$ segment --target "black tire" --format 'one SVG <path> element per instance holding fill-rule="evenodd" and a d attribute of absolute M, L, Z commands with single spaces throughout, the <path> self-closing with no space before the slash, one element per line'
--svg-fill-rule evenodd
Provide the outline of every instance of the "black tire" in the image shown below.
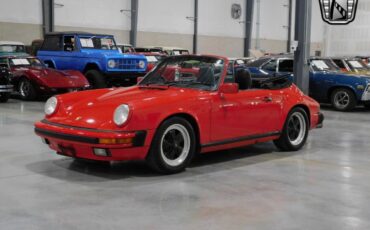
<path fill-rule="evenodd" d="M 338 88 L 333 91 L 331 95 L 331 103 L 335 110 L 340 111 L 349 111 L 353 110 L 356 106 L 357 104 L 357 100 L 354 94 L 350 89 L 342 88 Z"/>
<path fill-rule="evenodd" d="M 92 88 L 95 89 L 105 88 L 107 87 L 106 80 L 103 74 L 97 70 L 88 70 L 85 74 L 86 78 L 87 78 Z"/>
<path fill-rule="evenodd" d="M 291 110 L 287 117 L 286 121 L 283 128 L 283 131 L 279 139 L 273 141 L 276 147 L 283 151 L 295 151 L 299 150 L 303 147 L 306 142 L 308 136 L 309 128 L 309 122 L 307 114 L 304 109 L 298 107 Z M 299 125 L 299 130 L 298 128 Z"/>
<path fill-rule="evenodd" d="M 194 129 L 190 123 L 185 119 L 178 117 L 173 117 L 163 122 L 156 132 L 151 144 L 151 146 L 146 161 L 151 168 L 156 171 L 163 174 L 171 174 L 178 173 L 185 170 L 188 165 L 191 161 L 195 154 L 197 144 Z"/>
<path fill-rule="evenodd" d="M 30 100 L 35 100 L 37 95 L 36 90 L 32 82 L 25 78 L 22 78 L 18 84 L 18 91 L 21 99 L 23 100 L 32 101 Z"/>
<path fill-rule="evenodd" d="M 0 103 L 4 103 L 8 101 L 10 97 L 10 93 L 0 93 Z"/>

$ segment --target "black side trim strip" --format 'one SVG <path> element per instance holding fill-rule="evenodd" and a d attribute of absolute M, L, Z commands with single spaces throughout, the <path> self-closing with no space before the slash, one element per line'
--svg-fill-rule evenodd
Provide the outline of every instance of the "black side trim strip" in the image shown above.
<path fill-rule="evenodd" d="M 94 138 L 79 136 L 74 135 L 57 133 L 40 129 L 39 128 L 35 128 L 35 133 L 45 136 L 51 137 L 54 138 L 66 140 L 80 142 L 93 144 L 97 144 L 99 143 L 99 139 L 98 138 Z"/>
<path fill-rule="evenodd" d="M 268 137 L 281 135 L 281 132 L 277 131 L 276 132 L 272 132 L 264 134 L 254 135 L 244 137 L 229 139 L 221 141 L 213 142 L 205 144 L 201 146 L 202 148 L 215 146 L 229 144 L 234 143 L 251 140 L 263 138 Z"/>
<path fill-rule="evenodd" d="M 67 128 L 77 129 L 87 131 L 99 132 L 106 133 L 126 133 L 127 131 L 108 130 L 99 129 L 87 128 L 86 128 L 75 126 L 66 125 L 57 123 L 51 122 L 45 119 L 44 118 L 41 122 L 45 124 L 46 124 L 58 127 Z"/>

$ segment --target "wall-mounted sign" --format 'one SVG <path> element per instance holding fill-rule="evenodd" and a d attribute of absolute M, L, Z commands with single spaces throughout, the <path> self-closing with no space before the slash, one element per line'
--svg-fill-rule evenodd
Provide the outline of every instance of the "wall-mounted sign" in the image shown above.
<path fill-rule="evenodd" d="M 232 18 L 235 19 L 240 19 L 242 13 L 242 9 L 240 4 L 232 4 L 231 13 Z"/>

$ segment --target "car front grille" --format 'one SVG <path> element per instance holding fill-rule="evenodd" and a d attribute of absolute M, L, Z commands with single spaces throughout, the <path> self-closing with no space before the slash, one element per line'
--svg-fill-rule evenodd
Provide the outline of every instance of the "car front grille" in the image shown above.
<path fill-rule="evenodd" d="M 139 61 L 140 63 L 141 59 L 115 59 L 116 65 L 116 69 L 129 70 L 144 70 L 144 68 L 140 68 L 139 65 Z"/>

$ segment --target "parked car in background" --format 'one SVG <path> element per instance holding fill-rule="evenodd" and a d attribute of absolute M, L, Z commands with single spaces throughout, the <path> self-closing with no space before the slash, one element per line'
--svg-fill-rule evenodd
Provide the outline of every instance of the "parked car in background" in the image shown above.
<path fill-rule="evenodd" d="M 118 43 L 117 46 L 119 50 L 123 53 L 134 53 L 136 52 L 134 47 L 130 44 L 124 44 Z"/>
<path fill-rule="evenodd" d="M 148 72 L 152 70 L 161 60 L 167 56 L 168 55 L 162 54 L 164 53 L 152 52 L 140 52 L 135 54 L 140 54 L 145 56 L 147 60 L 148 64 L 147 63 L 147 68 L 146 72 Z"/>
<path fill-rule="evenodd" d="M 31 45 L 27 46 L 26 45 L 26 50 L 28 54 L 32 56 L 36 56 L 38 51 L 41 47 L 43 43 L 44 40 L 42 39 L 36 39 L 32 41 Z"/>
<path fill-rule="evenodd" d="M 26 53 L 26 49 L 24 43 L 20 42 L 12 41 L 0 41 L 0 56 L 12 54 L 22 54 Z"/>
<path fill-rule="evenodd" d="M 340 68 L 342 72 L 354 74 L 369 75 L 370 75 L 370 69 L 367 65 L 363 63 L 361 59 L 357 58 L 343 57 L 332 57 L 333 62 Z"/>
<path fill-rule="evenodd" d="M 93 88 L 104 88 L 108 86 L 116 86 L 136 83 L 136 77 L 144 75 L 147 67 L 147 63 L 146 59 L 143 55 L 123 54 L 120 52 L 112 35 L 86 33 L 84 32 L 55 32 L 46 34 L 43 44 L 37 54 L 42 61 L 51 68 L 62 70 L 72 69 L 82 72 L 87 78 Z"/>
<path fill-rule="evenodd" d="M 370 67 L 370 57 L 368 56 L 356 56 L 356 58 L 360 59 L 366 66 Z"/>
<path fill-rule="evenodd" d="M 190 54 L 189 50 L 183 48 L 175 47 L 155 47 L 161 49 L 163 52 L 170 56 L 179 55 L 186 55 Z"/>
<path fill-rule="evenodd" d="M 5 67 L 10 71 L 12 75 L 11 82 L 14 87 L 16 93 L 24 100 L 33 100 L 42 95 L 52 95 L 75 91 L 84 90 L 90 87 L 89 83 L 81 72 L 73 70 L 60 71 L 46 67 L 38 58 L 31 56 L 4 56 L 0 58 L 0 66 Z"/>
<path fill-rule="evenodd" d="M 67 94 L 50 98 L 45 104 L 45 118 L 35 124 L 35 131 L 49 147 L 59 154 L 75 158 L 103 161 L 146 160 L 151 167 L 159 172 L 168 174 L 183 171 L 189 164 L 197 152 L 203 153 L 249 145 L 261 142 L 273 141 L 278 148 L 284 151 L 297 151 L 304 146 L 310 129 L 321 127 L 324 118 L 316 101 L 305 95 L 293 84 L 275 84 L 274 79 L 257 89 L 251 89 L 251 77 L 247 71 L 239 72 L 234 77 L 235 83 L 224 83 L 228 61 L 225 57 L 199 55 L 171 56 L 165 59 L 136 86 L 126 88 L 94 90 Z"/>
<path fill-rule="evenodd" d="M 370 77 L 364 76 L 341 73 L 339 68 L 335 65 L 333 61 L 327 58 L 322 58 L 319 57 L 310 59 L 310 76 L 309 95 L 318 101 L 324 103 L 330 103 L 336 110 L 343 111 L 349 111 L 356 107 L 357 104 L 362 104 L 366 107 L 370 108 Z M 247 64 L 249 70 L 252 74 L 254 81 L 262 81 L 272 77 L 275 74 L 293 74 L 293 56 L 282 56 L 264 57 Z"/>
<path fill-rule="evenodd" d="M 164 54 L 164 51 L 163 53 L 162 49 L 158 48 L 148 47 L 135 47 L 135 51 L 138 53 L 160 53 Z"/>
<path fill-rule="evenodd" d="M 11 85 L 11 74 L 8 68 L 5 67 L 0 65 L 0 103 L 2 103 L 7 102 L 10 97 L 10 96 L 13 91 L 13 85 Z"/>

